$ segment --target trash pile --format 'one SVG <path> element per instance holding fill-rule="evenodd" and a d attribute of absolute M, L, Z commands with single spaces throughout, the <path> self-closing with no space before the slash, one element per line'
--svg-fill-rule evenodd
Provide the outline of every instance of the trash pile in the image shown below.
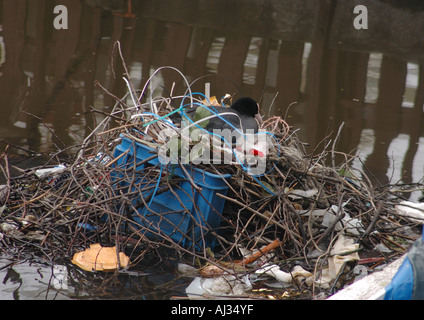
<path fill-rule="evenodd" d="M 290 287 L 298 294 L 306 291 L 315 296 L 322 291 L 329 295 L 355 280 L 359 266 L 366 266 L 366 273 L 401 256 L 419 235 L 414 233 L 424 220 L 416 214 L 412 219 L 397 210 L 409 186 L 389 186 L 377 189 L 372 186 L 365 173 L 351 167 L 354 157 L 335 151 L 338 135 L 316 155 L 307 154 L 295 131 L 281 117 L 272 117 L 262 122 L 259 133 L 253 135 L 258 141 L 246 139 L 246 152 L 216 136 L 212 147 L 203 137 L 211 138 L 211 134 L 202 130 L 208 117 L 219 116 L 213 113 L 213 105 L 228 105 L 232 95 L 226 95 L 222 100 L 211 97 L 205 84 L 205 93 L 192 92 L 186 78 L 177 70 L 171 67 L 163 67 L 155 71 L 142 90 L 135 90 L 128 74 L 124 79 L 128 87 L 128 95 L 118 100 L 110 113 L 93 109 L 94 113 L 102 115 L 103 119 L 81 145 L 74 157 L 66 162 L 60 162 L 55 155 L 43 166 L 22 170 L 18 176 L 10 176 L 7 153 L 1 156 L 1 170 L 7 182 L 0 189 L 0 245 L 2 249 L 17 252 L 32 251 L 53 260 L 67 258 L 81 262 L 83 250 L 111 247 L 118 257 L 103 269 L 136 268 L 142 264 L 144 257 L 154 255 L 160 259 L 170 254 L 178 258 L 180 274 L 194 277 L 186 296 L 219 296 L 277 298 L 288 298 L 278 294 Z M 164 68 L 178 72 L 186 84 L 187 91 L 179 96 L 171 89 L 168 97 L 155 96 L 151 81 Z M 226 156 L 227 163 L 200 161 L 205 153 Z M 86 253 L 87 270 L 97 270 L 99 255 Z M 185 109 L 197 106 L 195 115 L 189 117 Z M 190 162 L 182 156 L 185 147 L 191 157 Z M 336 166 L 336 155 L 346 159 Z M 173 158 L 172 150 L 181 157 Z M 98 84 L 107 94 L 114 96 Z"/>

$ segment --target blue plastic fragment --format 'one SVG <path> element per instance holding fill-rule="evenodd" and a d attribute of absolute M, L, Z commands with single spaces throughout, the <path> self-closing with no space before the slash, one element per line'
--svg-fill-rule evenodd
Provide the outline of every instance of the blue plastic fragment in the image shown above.
<path fill-rule="evenodd" d="M 88 223 L 80 223 L 79 222 L 78 227 L 84 229 L 85 231 L 92 232 L 97 230 L 97 228 Z"/>
<path fill-rule="evenodd" d="M 385 293 L 384 300 L 424 300 L 424 231 L 423 235 L 417 240 L 415 242 L 408 252 L 404 261 L 393 278 L 391 282 L 385 289 Z"/>
<path fill-rule="evenodd" d="M 393 278 L 391 282 L 385 289 L 386 292 L 384 298 L 386 300 L 411 300 L 413 287 L 413 269 L 411 263 L 407 257 L 406 257 L 404 261 Z"/>

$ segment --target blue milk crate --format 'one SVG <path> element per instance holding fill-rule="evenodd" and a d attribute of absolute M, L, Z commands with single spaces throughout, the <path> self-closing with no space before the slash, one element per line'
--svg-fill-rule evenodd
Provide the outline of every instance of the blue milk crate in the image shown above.
<path fill-rule="evenodd" d="M 185 167 L 186 172 L 190 175 L 192 182 L 187 179 L 186 174 L 178 165 L 161 165 L 157 156 L 140 165 L 142 161 L 157 155 L 156 151 L 121 134 L 122 143 L 115 148 L 114 154 L 115 158 L 121 157 L 115 163 L 116 172 L 115 177 L 119 178 L 119 168 L 126 168 L 135 167 L 135 179 L 131 181 L 124 180 L 119 182 L 120 187 L 127 186 L 133 191 L 137 188 L 141 190 L 140 197 L 149 198 L 147 201 L 148 207 L 143 206 L 133 215 L 134 225 L 146 230 L 145 235 L 152 238 L 169 237 L 176 243 L 187 248 L 193 247 L 198 250 L 204 247 L 209 247 L 213 248 L 216 244 L 216 239 L 210 231 L 214 229 L 215 233 L 219 227 L 225 200 L 217 195 L 218 193 L 226 195 L 228 188 L 226 181 L 231 175 L 227 174 L 223 175 L 215 174 L 187 165 Z M 146 175 L 147 169 L 152 170 L 151 166 L 156 166 L 157 171 L 163 173 L 160 176 L 166 179 L 170 177 L 178 177 L 178 186 L 170 190 L 162 190 L 155 187 L 159 184 L 158 177 L 149 179 Z M 132 202 L 134 206 L 142 200 L 136 197 Z M 192 186 L 193 181 L 201 191 Z"/>

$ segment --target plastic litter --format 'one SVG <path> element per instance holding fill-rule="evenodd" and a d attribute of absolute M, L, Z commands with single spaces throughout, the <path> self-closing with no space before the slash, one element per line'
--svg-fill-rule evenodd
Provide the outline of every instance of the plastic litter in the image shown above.
<path fill-rule="evenodd" d="M 83 229 L 88 232 L 93 232 L 97 230 L 97 228 L 96 227 L 91 225 L 92 224 L 84 223 L 80 223 L 79 222 L 78 227 Z"/>
<path fill-rule="evenodd" d="M 62 265 L 54 265 L 53 268 L 53 276 L 52 283 L 53 287 L 57 290 L 68 290 L 68 271 L 66 266 Z"/>
<path fill-rule="evenodd" d="M 234 275 L 224 275 L 219 277 L 213 278 L 208 278 L 196 277 L 190 284 L 186 289 L 186 294 L 190 297 L 197 297 L 201 296 L 206 297 L 233 296 L 237 296 L 246 295 L 252 288 L 252 283 L 247 275 L 239 277 Z"/>
<path fill-rule="evenodd" d="M 389 285 L 390 281 L 399 269 L 400 266 L 404 260 L 405 256 L 403 256 L 388 264 L 384 269 L 378 271 L 375 270 L 363 278 L 355 279 L 354 283 L 344 288 L 328 298 L 328 300 L 383 300 L 385 293 L 385 287 Z"/>
<path fill-rule="evenodd" d="M 291 272 L 290 273 L 282 271 L 279 266 L 273 264 L 271 265 L 267 265 L 255 271 L 255 273 L 261 275 L 261 274 L 265 274 L 275 278 L 277 281 L 285 283 L 290 283 L 297 279 L 302 278 L 307 278 L 312 276 L 312 273 L 303 269 L 301 266 L 295 266 Z"/>
<path fill-rule="evenodd" d="M 380 243 L 374 246 L 374 250 L 377 250 L 383 253 L 390 253 L 391 251 L 388 247 L 383 244 Z"/>
<path fill-rule="evenodd" d="M 424 237 L 422 236 L 417 240 L 416 240 L 408 252 L 403 262 L 394 276 L 391 282 L 385 289 L 384 300 L 424 300 Z"/>
<path fill-rule="evenodd" d="M 351 218 L 349 214 L 343 210 L 344 203 L 341 209 L 343 212 L 345 216 L 342 220 L 344 226 L 344 228 L 340 222 L 336 224 L 335 229 L 337 231 L 339 231 L 345 228 L 345 232 L 353 235 L 358 236 L 364 232 L 363 226 L 360 220 L 356 218 Z M 334 205 L 331 206 L 331 211 L 337 214 L 340 209 L 338 206 Z M 327 213 L 326 217 L 330 217 L 330 215 L 335 216 L 329 213 Z M 324 222 L 323 225 L 325 225 Z"/>
<path fill-rule="evenodd" d="M 288 195 L 291 199 L 296 199 L 309 198 L 315 196 L 318 192 L 318 190 L 316 189 L 305 190 L 297 189 L 292 189 L 294 190 L 289 190 L 287 191 Z"/>
<path fill-rule="evenodd" d="M 344 264 L 349 261 L 359 260 L 359 254 L 355 251 L 359 249 L 359 244 L 354 243 L 354 239 L 339 235 L 339 236 L 330 253 L 330 257 L 328 260 L 328 268 L 323 268 L 321 276 L 316 282 L 317 285 L 323 288 L 329 288 L 333 280 L 337 278 Z M 312 280 L 312 277 L 306 280 L 307 282 Z M 344 254 L 348 252 L 351 253 Z"/>
<path fill-rule="evenodd" d="M 119 252 L 119 262 L 116 247 L 103 247 L 99 244 L 92 244 L 89 248 L 84 251 L 74 254 L 73 258 L 71 262 L 74 264 L 87 271 L 112 271 L 117 269 L 120 267 L 126 268 L 130 262 L 128 257 L 123 252 Z"/>
<path fill-rule="evenodd" d="M 323 269 L 320 277 L 315 282 L 316 285 L 322 288 L 329 288 L 333 280 L 335 280 L 341 271 L 344 264 L 349 261 L 359 260 L 359 254 L 355 251 L 359 248 L 359 244 L 355 244 L 353 239 L 340 235 L 339 236 L 330 253 L 330 257 L 328 260 L 328 267 Z M 285 272 L 280 269 L 280 267 L 274 264 L 269 264 L 255 271 L 255 273 L 260 275 L 265 274 L 275 278 L 278 281 L 284 283 L 290 283 L 296 280 L 300 280 L 304 279 L 308 285 L 312 285 L 314 281 L 313 273 L 305 270 L 300 266 L 295 266 L 291 272 Z"/>
<path fill-rule="evenodd" d="M 341 222 L 337 222 L 333 229 L 336 231 L 342 231 L 346 234 L 350 234 L 356 236 L 358 236 L 364 232 L 364 228 L 362 223 L 359 219 L 351 217 L 344 209 L 345 203 L 343 203 L 341 210 L 338 205 L 333 205 L 328 209 L 316 209 L 311 212 L 307 211 L 298 210 L 299 214 L 303 215 L 307 215 L 311 214 L 314 218 L 322 218 L 321 224 L 326 227 L 330 227 L 340 214 L 344 214 L 344 216 L 341 220 Z M 313 193 L 311 189 L 310 193 Z"/>
<path fill-rule="evenodd" d="M 424 222 L 424 203 L 416 203 L 409 201 L 401 201 L 398 205 L 394 206 L 397 214 L 407 218 L 414 222 L 419 222 L 417 223 L 423 224 Z"/>
<path fill-rule="evenodd" d="M 35 173 L 40 179 L 50 175 L 57 174 L 63 172 L 66 167 L 65 165 L 59 165 L 52 168 L 48 168 L 40 169 L 36 170 Z"/>

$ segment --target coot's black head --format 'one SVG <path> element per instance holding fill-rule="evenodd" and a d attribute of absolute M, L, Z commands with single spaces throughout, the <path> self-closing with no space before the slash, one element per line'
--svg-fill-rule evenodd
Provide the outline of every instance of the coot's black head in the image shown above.
<path fill-rule="evenodd" d="M 237 111 L 241 114 L 245 114 L 249 116 L 254 117 L 259 113 L 259 109 L 258 104 L 255 100 L 249 97 L 244 97 L 235 101 L 231 106 L 231 108 Z"/>

